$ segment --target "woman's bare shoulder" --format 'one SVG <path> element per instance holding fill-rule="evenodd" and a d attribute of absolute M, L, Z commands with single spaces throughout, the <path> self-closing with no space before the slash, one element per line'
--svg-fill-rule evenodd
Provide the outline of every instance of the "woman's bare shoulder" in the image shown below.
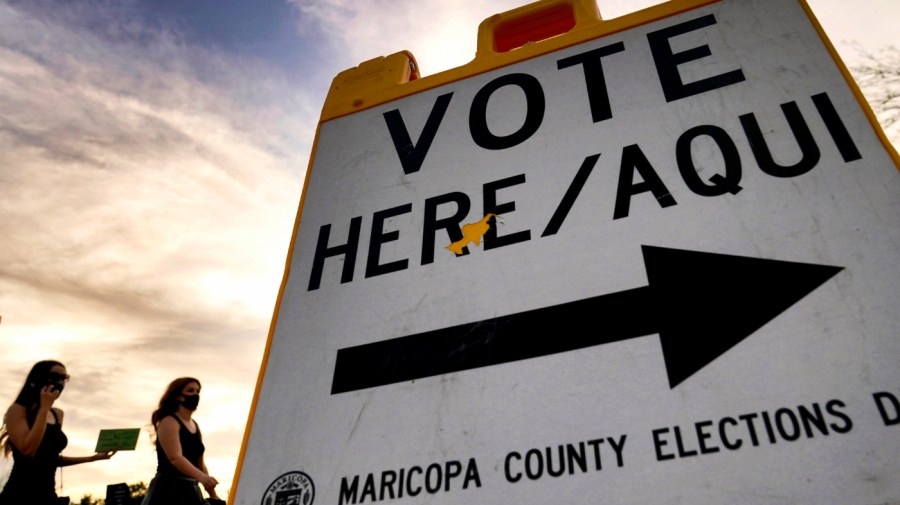
<path fill-rule="evenodd" d="M 167 416 L 162 418 L 159 422 L 157 430 L 173 430 L 177 431 L 180 427 L 178 423 L 174 417 L 170 416 Z"/>
<path fill-rule="evenodd" d="M 21 418 L 25 418 L 26 412 L 25 407 L 17 403 L 14 403 L 9 406 L 4 415 L 4 420 L 10 419 Z"/>

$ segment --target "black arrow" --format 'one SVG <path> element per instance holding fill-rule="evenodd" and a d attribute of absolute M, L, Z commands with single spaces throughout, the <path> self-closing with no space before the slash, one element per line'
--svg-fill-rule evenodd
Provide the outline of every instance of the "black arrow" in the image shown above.
<path fill-rule="evenodd" d="M 340 393 L 536 357 L 659 333 L 670 385 L 672 389 L 842 270 L 837 267 L 646 246 L 642 246 L 649 286 L 373 343 L 340 349 L 337 354 L 331 394 Z"/>

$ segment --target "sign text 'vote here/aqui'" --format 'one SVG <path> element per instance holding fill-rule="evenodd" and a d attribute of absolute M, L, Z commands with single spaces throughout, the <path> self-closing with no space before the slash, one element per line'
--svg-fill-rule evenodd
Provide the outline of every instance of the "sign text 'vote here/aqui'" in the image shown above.
<path fill-rule="evenodd" d="M 528 45 L 488 64 L 398 84 L 397 94 L 343 113 L 324 113 L 237 477 L 234 504 L 501 503 L 541 504 L 646 503 L 860 504 L 900 502 L 900 216 L 900 179 L 896 154 L 887 145 L 802 0 L 676 0 L 619 20 L 615 30 L 583 29 L 581 38 L 540 52 L 546 41 Z M 378 80 L 361 65 L 353 78 Z"/>

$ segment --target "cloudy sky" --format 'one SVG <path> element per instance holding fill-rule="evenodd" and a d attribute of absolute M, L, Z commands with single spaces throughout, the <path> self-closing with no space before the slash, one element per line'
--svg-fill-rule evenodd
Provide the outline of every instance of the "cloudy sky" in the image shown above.
<path fill-rule="evenodd" d="M 475 55 L 476 28 L 481 19 L 526 3 L 515 0 L 0 0 L 0 355 L 0 402 L 11 403 L 33 362 L 49 358 L 63 360 L 73 378 L 57 405 L 67 411 L 68 455 L 91 454 L 100 428 L 147 427 L 149 416 L 166 384 L 177 376 L 192 375 L 203 381 L 202 401 L 196 417 L 203 430 L 210 470 L 226 493 L 230 487 L 282 273 L 320 107 L 333 75 L 366 60 L 406 49 L 413 51 L 425 76 L 466 63 Z M 895 36 L 900 7 L 896 0 L 808 0 L 849 66 L 900 42 Z M 119 453 L 113 460 L 65 469 L 60 494 L 103 496 L 108 483 L 149 481 L 155 471 L 155 457 L 145 430 L 136 451 Z M 601 15 L 610 19 L 659 2 L 655 0 L 599 0 Z M 896 145 L 900 137 L 896 128 L 890 132 Z M 0 461 L 0 475 L 10 466 Z"/>

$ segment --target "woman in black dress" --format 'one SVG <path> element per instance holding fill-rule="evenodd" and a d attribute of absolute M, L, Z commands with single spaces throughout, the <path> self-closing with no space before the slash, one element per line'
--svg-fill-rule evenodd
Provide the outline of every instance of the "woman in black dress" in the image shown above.
<path fill-rule="evenodd" d="M 158 408 L 151 414 L 151 421 L 156 433 L 155 441 L 158 461 L 157 472 L 150 485 L 142 505 L 197 505 L 203 503 L 203 498 L 199 485 L 203 486 L 211 498 L 218 499 L 215 488 L 218 483 L 216 479 L 210 476 L 203 459 L 205 449 L 199 427 L 192 416 L 198 405 L 201 386 L 198 380 L 190 377 L 183 377 L 171 382 L 160 400 Z"/>
<path fill-rule="evenodd" d="M 65 366 L 57 361 L 40 361 L 33 366 L 19 395 L 6 412 L 0 440 L 5 456 L 13 454 L 13 469 L 0 495 L 0 505 L 55 505 L 58 499 L 55 489 L 55 474 L 58 467 L 109 459 L 115 452 L 105 452 L 83 457 L 62 456 L 61 452 L 67 446 L 67 437 L 62 431 L 63 411 L 53 406 L 69 379 Z"/>

